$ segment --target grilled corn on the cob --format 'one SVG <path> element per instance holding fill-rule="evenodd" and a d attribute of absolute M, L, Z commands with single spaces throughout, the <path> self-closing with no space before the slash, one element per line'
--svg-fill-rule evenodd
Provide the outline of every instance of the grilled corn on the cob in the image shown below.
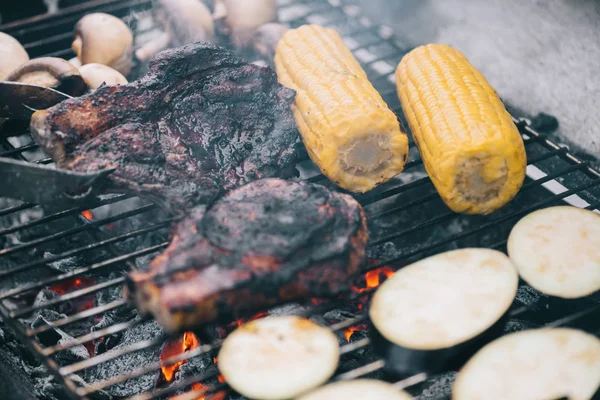
<path fill-rule="evenodd" d="M 315 25 L 307 25 L 288 31 L 279 42 L 276 52 L 275 63 L 280 83 L 297 91 L 293 111 L 306 148 L 311 158 L 328 178 L 342 188 L 356 192 L 365 192 L 390 179 L 402 171 L 408 154 L 408 137 L 401 129 L 396 116 L 389 108 L 369 81 L 366 74 L 336 31 Z"/>
<path fill-rule="evenodd" d="M 442 44 L 432 44 L 415 48 L 402 59 L 396 73 L 397 88 L 401 103 L 428 173 L 441 197 L 453 211 L 470 214 L 488 214 L 501 207 L 511 200 L 519 190 L 524 180 L 526 167 L 526 155 L 522 138 L 512 119 L 494 90 L 485 79 L 458 50 Z"/>

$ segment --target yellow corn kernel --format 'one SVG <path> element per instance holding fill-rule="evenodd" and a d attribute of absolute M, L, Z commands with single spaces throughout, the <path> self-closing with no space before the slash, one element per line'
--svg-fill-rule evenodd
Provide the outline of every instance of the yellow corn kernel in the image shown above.
<path fill-rule="evenodd" d="M 408 155 L 408 139 L 406 133 L 402 132 L 396 115 L 389 108 L 369 81 L 366 74 L 336 31 L 315 25 L 307 25 L 288 31 L 279 42 L 276 52 L 275 63 L 280 83 L 297 91 L 293 111 L 305 146 L 311 158 L 328 178 L 342 188 L 355 192 L 366 192 L 387 181 L 402 171 Z"/>
<path fill-rule="evenodd" d="M 522 138 L 512 119 L 494 90 L 480 73 L 473 67 L 462 53 L 450 46 L 439 44 L 430 44 L 414 49 L 402 59 L 396 72 L 397 91 L 405 114 L 427 171 L 440 196 L 453 211 L 470 214 L 488 214 L 501 207 L 514 198 L 523 183 L 526 170 L 526 154 Z"/>

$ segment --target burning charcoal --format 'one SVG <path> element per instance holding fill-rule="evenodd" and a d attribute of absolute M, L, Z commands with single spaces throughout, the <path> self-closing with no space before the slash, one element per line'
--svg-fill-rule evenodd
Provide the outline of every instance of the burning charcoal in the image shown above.
<path fill-rule="evenodd" d="M 415 396 L 415 400 L 450 400 L 451 396 L 451 391 L 452 385 L 457 375 L 455 371 L 433 376 L 425 382 L 421 384 L 407 389 L 407 391 Z"/>
<path fill-rule="evenodd" d="M 376 361 L 379 357 L 374 353 L 370 345 L 355 350 L 342 357 L 340 364 L 340 371 L 348 371 L 359 367 L 371 362 Z M 364 339 L 369 337 L 369 325 L 366 323 L 361 323 L 337 332 L 338 339 L 341 346 Z M 328 321 L 328 325 L 348 320 L 357 317 L 354 313 L 350 311 L 339 309 L 333 309 L 322 316 Z M 380 371 L 375 374 L 379 377 Z"/>
<path fill-rule="evenodd" d="M 528 321 L 516 319 L 510 319 L 507 323 L 504 329 L 503 333 L 505 334 L 531 329 L 536 329 L 542 327 L 538 324 L 535 324 Z"/>
<path fill-rule="evenodd" d="M 118 307 L 102 314 L 101 320 L 90 329 L 96 331 L 107 328 L 113 325 L 129 321 L 139 317 L 137 310 L 126 307 Z M 116 286 L 96 293 L 95 306 L 102 306 L 122 298 L 122 286 Z M 95 343 L 96 347 L 95 354 L 100 354 L 111 349 L 118 344 L 121 340 L 122 333 L 118 333 L 112 335 L 106 336 Z M 116 278 L 116 274 L 111 274 L 108 279 Z"/>
<path fill-rule="evenodd" d="M 36 297 L 34 301 L 34 306 L 40 306 L 60 296 L 58 292 L 45 288 L 40 291 Z M 63 315 L 63 317 L 76 311 L 71 302 L 64 302 L 43 310 L 52 310 Z"/>
<path fill-rule="evenodd" d="M 148 366 L 151 364 L 159 361 L 160 347 L 152 347 L 140 351 L 129 353 L 115 359 L 86 370 L 83 377 L 85 381 L 90 384 L 114 378 Z M 150 340 L 155 339 L 163 335 L 162 328 L 154 321 L 148 321 L 135 326 L 125 331 L 122 336 L 121 341 L 118 345 L 107 351 L 107 354 L 120 351 L 143 340 Z M 108 394 L 117 397 L 128 397 L 151 390 L 155 387 L 159 375 L 159 371 L 147 374 L 110 387 L 105 390 Z M 135 320 L 139 320 L 138 316 Z"/>
<path fill-rule="evenodd" d="M 96 400 L 109 400 L 113 399 L 113 397 L 104 391 L 100 390 L 102 391 L 95 392 L 91 395 L 90 396 L 91 399 Z M 71 378 L 74 382 L 80 386 L 85 387 L 89 387 L 89 386 L 80 376 L 76 375 L 72 375 Z"/>
<path fill-rule="evenodd" d="M 59 352 L 55 355 L 55 359 L 59 365 L 67 365 L 75 362 L 82 361 L 89 358 L 89 353 L 85 346 L 81 345 L 78 345 Z M 75 339 L 59 328 L 54 328 L 47 331 L 40 333 L 37 337 L 42 344 L 47 347 L 70 342 Z M 32 322 L 31 327 L 33 329 L 45 325 L 51 325 L 50 321 L 40 315 Z"/>
<path fill-rule="evenodd" d="M 174 365 L 163 367 L 161 375 L 160 384 L 165 385 L 171 384 L 178 381 L 191 378 L 195 376 L 199 376 L 207 372 L 214 364 L 210 354 L 206 354 L 200 356 L 194 357 Z M 192 332 L 186 332 L 181 340 L 171 342 L 164 346 L 160 357 L 162 361 L 186 351 L 191 350 L 200 343 Z M 195 383 L 192 388 L 197 390 L 205 387 L 199 383 Z M 177 394 L 186 392 L 188 390 L 181 390 Z M 214 379 L 215 385 L 218 381 Z"/>
<path fill-rule="evenodd" d="M 276 307 L 272 308 L 269 312 L 270 316 L 296 315 L 299 315 L 309 310 L 305 307 L 297 303 L 289 303 Z"/>
<path fill-rule="evenodd" d="M 70 272 L 74 270 L 82 267 L 85 263 L 79 258 L 75 256 L 73 257 L 69 257 L 48 263 L 47 265 L 51 268 L 57 271 L 65 273 Z M 54 255 L 53 253 L 49 252 L 44 252 L 44 258 L 48 258 Z"/>

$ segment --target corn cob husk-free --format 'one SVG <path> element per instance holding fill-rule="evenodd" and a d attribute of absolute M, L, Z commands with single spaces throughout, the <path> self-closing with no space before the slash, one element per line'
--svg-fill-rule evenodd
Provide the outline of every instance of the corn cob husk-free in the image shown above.
<path fill-rule="evenodd" d="M 488 214 L 501 207 L 511 200 L 521 188 L 526 172 L 526 155 L 523 140 L 511 117 L 494 90 L 480 73 L 473 67 L 462 53 L 450 46 L 439 44 L 432 44 L 416 48 L 406 55 L 399 64 L 396 74 L 396 80 L 399 97 L 426 169 L 442 199 L 455 212 L 471 214 Z"/>
<path fill-rule="evenodd" d="M 355 192 L 365 192 L 390 179 L 403 170 L 408 154 L 408 139 L 406 133 L 402 132 L 396 115 L 390 109 L 369 81 L 366 74 L 336 31 L 315 25 L 307 25 L 288 31 L 279 42 L 276 52 L 275 63 L 279 79 L 282 84 L 295 90 L 297 94 L 293 110 L 305 146 L 311 158 L 328 178 L 342 188 Z"/>

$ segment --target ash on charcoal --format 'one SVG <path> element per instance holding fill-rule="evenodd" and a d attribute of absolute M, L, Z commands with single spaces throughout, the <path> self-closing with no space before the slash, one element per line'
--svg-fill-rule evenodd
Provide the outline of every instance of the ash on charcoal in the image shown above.
<path fill-rule="evenodd" d="M 113 360 L 103 363 L 98 366 L 87 369 L 84 373 L 83 379 L 90 385 L 117 377 L 148 366 L 159 361 L 160 351 L 160 347 L 145 348 L 147 349 L 126 354 Z M 146 321 L 127 330 L 123 333 L 120 343 L 106 352 L 108 354 L 121 351 L 132 345 L 144 340 L 151 340 L 159 338 L 163 335 L 162 327 L 155 321 Z M 155 387 L 159 374 L 159 370 L 112 386 L 104 390 L 109 394 L 116 397 L 128 397 L 151 390 Z M 136 317 L 136 321 L 139 321 L 140 317 Z"/>
<path fill-rule="evenodd" d="M 33 306 L 42 306 L 48 302 L 60 296 L 60 294 L 47 288 L 43 288 L 37 295 L 34 301 Z M 62 303 L 51 306 L 47 309 L 54 311 L 58 313 L 63 314 L 63 316 L 74 313 L 76 311 L 73 303 L 67 301 Z"/>
<path fill-rule="evenodd" d="M 59 272 L 64 272 L 62 273 L 70 272 L 76 269 L 81 268 L 84 263 L 79 257 L 73 256 L 74 257 L 69 257 L 55 261 L 47 263 L 49 267 Z M 43 258 L 49 258 L 55 255 L 48 251 L 43 254 Z"/>
<path fill-rule="evenodd" d="M 85 346 L 80 344 L 61 351 L 55 354 L 54 357 L 55 361 L 60 365 L 66 365 L 85 360 L 89 358 L 89 353 Z M 73 342 L 75 339 L 59 328 L 53 328 L 38 335 L 38 338 L 45 347 L 59 345 Z M 31 328 L 34 329 L 44 325 L 51 325 L 52 322 L 40 315 L 31 323 Z"/>
<path fill-rule="evenodd" d="M 98 331 L 117 324 L 133 320 L 139 317 L 137 311 L 127 306 L 123 306 L 108 311 L 102 314 L 101 320 L 91 327 L 91 331 Z M 123 294 L 121 286 L 114 286 L 96 293 L 94 306 L 103 306 L 115 301 L 122 299 Z M 123 332 L 114 334 L 106 336 L 95 342 L 95 354 L 101 354 L 113 348 L 120 343 Z M 109 280 L 117 277 L 118 275 L 114 273 L 108 276 Z"/>
<path fill-rule="evenodd" d="M 188 359 L 185 363 L 181 365 L 173 377 L 173 381 L 169 384 L 175 384 L 180 381 L 194 377 L 194 376 L 199 377 L 211 369 L 214 366 L 211 355 L 202 355 Z M 203 384 L 217 385 L 218 381 L 215 377 L 210 380 L 215 382 L 202 381 Z M 182 394 L 187 392 L 190 388 L 184 388 L 184 389 L 177 391 L 176 394 Z"/>
<path fill-rule="evenodd" d="M 517 291 L 516 297 L 516 301 L 521 303 L 523 305 L 530 306 L 535 304 L 539 302 L 542 297 L 546 297 L 536 290 L 527 285 L 520 285 Z"/>
<path fill-rule="evenodd" d="M 436 375 L 432 377 L 422 384 L 406 390 L 415 396 L 415 400 L 449 400 L 451 397 L 451 388 L 457 376 L 457 372 L 447 372 L 447 373 Z"/>
<path fill-rule="evenodd" d="M 269 310 L 269 316 L 276 316 L 295 315 L 299 315 L 308 311 L 309 309 L 297 303 L 289 303 L 287 304 L 281 305 L 273 308 Z"/>
<path fill-rule="evenodd" d="M 507 334 L 521 331 L 531 329 L 535 329 L 540 328 L 540 325 L 528 321 L 515 319 L 510 319 L 507 323 L 504 329 L 503 334 Z"/>
<path fill-rule="evenodd" d="M 388 260 L 397 259 L 401 253 L 393 242 L 385 242 L 380 246 L 376 246 L 367 248 L 367 259 L 375 259 Z"/>
<path fill-rule="evenodd" d="M 201 355 L 189 359 L 183 364 L 179 368 L 174 377 L 175 382 L 182 379 L 186 379 L 195 376 L 203 374 L 213 365 L 212 357 L 209 355 Z"/>

